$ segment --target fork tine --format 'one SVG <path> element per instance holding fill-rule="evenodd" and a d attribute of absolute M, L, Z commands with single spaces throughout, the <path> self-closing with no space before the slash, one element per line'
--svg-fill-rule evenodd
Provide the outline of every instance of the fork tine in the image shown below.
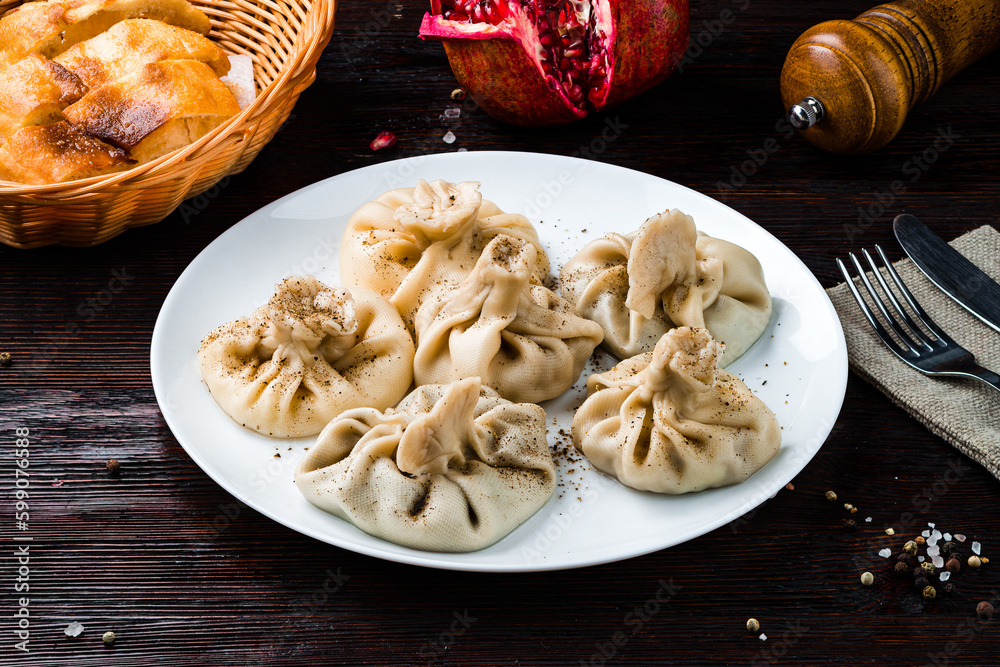
<path fill-rule="evenodd" d="M 908 357 L 916 355 L 912 349 L 906 350 L 897 343 L 879 321 L 869 307 L 857 288 L 847 268 L 841 259 L 836 258 L 836 262 L 843 276 L 850 291 L 865 317 L 874 329 L 876 333 L 893 352 L 905 360 Z"/>
<path fill-rule="evenodd" d="M 907 288 L 879 245 L 876 244 L 876 249 L 882 258 L 885 264 L 889 274 L 905 299 L 920 320 L 933 334 L 939 338 L 941 342 L 946 344 L 955 342 L 940 329 L 918 303 Z"/>
<path fill-rule="evenodd" d="M 902 342 L 915 354 L 919 345 L 915 343 L 902 329 L 888 311 L 885 306 L 868 277 L 865 271 L 857 257 L 854 253 L 849 253 L 849 256 L 874 303 L 886 321 Z"/>
<path fill-rule="evenodd" d="M 922 346 L 929 351 L 933 349 L 932 342 L 916 324 L 899 302 L 883 276 L 878 266 L 867 249 L 863 249 L 862 251 L 883 291 L 894 309 L 908 326 L 914 340 L 918 341 Z M 876 243 L 876 248 L 880 253 L 884 261 L 885 257 L 880 248 Z"/>

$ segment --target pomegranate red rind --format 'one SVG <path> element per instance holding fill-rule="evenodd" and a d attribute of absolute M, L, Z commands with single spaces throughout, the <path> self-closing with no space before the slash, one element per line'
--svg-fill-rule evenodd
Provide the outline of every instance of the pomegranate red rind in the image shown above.
<path fill-rule="evenodd" d="M 658 84 L 672 72 L 688 44 L 688 0 L 431 0 L 431 11 L 423 18 L 420 37 L 441 40 L 457 80 L 484 109 L 495 118 L 517 125 L 536 126 L 565 124 L 584 117 L 590 112 L 618 104 Z"/>

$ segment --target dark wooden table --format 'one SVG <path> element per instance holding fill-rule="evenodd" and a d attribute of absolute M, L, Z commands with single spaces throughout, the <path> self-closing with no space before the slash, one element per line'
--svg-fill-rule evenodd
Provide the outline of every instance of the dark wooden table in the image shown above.
<path fill-rule="evenodd" d="M 778 77 L 785 53 L 797 35 L 820 20 L 851 17 L 870 7 L 868 2 L 754 0 L 717 34 L 705 23 L 748 3 L 723 0 L 694 2 L 691 31 L 709 45 L 666 84 L 608 113 L 562 129 L 533 131 L 504 126 L 470 107 L 456 122 L 441 118 L 455 84 L 440 46 L 415 38 L 425 3 L 346 0 L 339 10 L 337 31 L 290 120 L 250 167 L 212 198 L 198 200 L 155 226 L 134 230 L 94 249 L 0 250 L 0 346 L 15 362 L 0 371 L 0 407 L 3 564 L 0 568 L 0 665 L 599 665 L 603 664 L 988 665 L 1000 662 L 1000 627 L 975 621 L 976 603 L 1000 595 L 1000 482 L 926 430 L 853 374 L 840 417 L 827 443 L 789 488 L 733 524 L 679 546 L 631 560 L 569 571 L 512 575 L 438 571 L 378 560 L 314 541 L 239 505 L 188 458 L 160 417 L 149 374 L 150 333 L 163 299 L 182 270 L 211 240 L 258 208 L 313 181 L 381 161 L 462 147 L 572 154 L 598 136 L 609 117 L 628 126 L 596 159 L 661 176 L 719 198 L 768 229 L 800 256 L 826 287 L 837 281 L 833 257 L 879 242 L 899 256 L 889 225 L 896 212 L 915 212 L 947 239 L 985 223 L 997 224 L 1000 195 L 1000 52 L 957 75 L 935 97 L 913 112 L 898 139 L 871 157 L 829 156 L 779 129 Z M 956 595 L 930 603 L 889 575 L 890 563 L 875 555 L 886 524 L 902 526 L 898 544 L 931 523 L 978 538 L 998 562 L 956 576 Z M 16 530 L 14 489 L 16 429 L 30 430 L 30 530 Z M 846 229 L 899 178 L 906 187 L 867 228 L 852 236 Z M 721 188 L 751 153 L 774 141 L 778 148 L 743 185 Z M 17 536 L 30 535 L 30 592 L 18 592 Z M 915 173 L 912 160 L 931 146 L 941 130 L 957 136 L 951 147 Z M 29 597 L 30 654 L 15 649 L 19 597 Z M 845 530 L 845 509 L 823 499 L 828 488 L 859 507 L 857 531 Z M 369 140 L 387 128 L 400 137 L 396 147 L 373 154 Z M 662 579 L 679 588 L 665 604 L 653 605 Z M 766 642 L 744 630 L 748 617 L 760 619 Z M 858 575 L 867 568 L 878 574 L 874 587 L 861 587 Z M 63 633 L 73 620 L 87 628 L 75 639 Z M 120 460 L 121 477 L 108 477 L 105 461 Z M 113 650 L 100 641 L 106 629 L 118 633 Z M 440 140 L 449 128 L 459 137 L 450 148 Z"/>

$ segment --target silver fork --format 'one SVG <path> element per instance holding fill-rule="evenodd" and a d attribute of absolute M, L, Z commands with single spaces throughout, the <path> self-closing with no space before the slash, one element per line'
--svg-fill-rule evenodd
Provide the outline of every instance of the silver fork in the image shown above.
<path fill-rule="evenodd" d="M 880 246 L 876 245 L 876 249 L 889 275 L 916 316 L 933 337 L 927 335 L 904 309 L 884 278 L 882 272 L 866 248 L 861 250 L 896 315 L 892 315 L 874 288 L 857 256 L 853 253 L 848 254 L 873 302 L 892 330 L 906 347 L 899 344 L 874 314 L 859 291 L 843 261 L 836 260 L 850 290 L 866 318 L 889 349 L 910 366 L 930 376 L 943 376 L 975 378 L 1000 391 L 1000 375 L 978 365 L 973 355 L 954 341 L 935 324 L 907 289 Z M 909 331 L 903 331 L 903 322 Z"/>

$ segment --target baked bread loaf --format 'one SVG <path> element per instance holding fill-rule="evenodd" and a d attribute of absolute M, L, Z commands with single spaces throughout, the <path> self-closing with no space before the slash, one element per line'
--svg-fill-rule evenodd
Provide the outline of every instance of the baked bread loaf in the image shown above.
<path fill-rule="evenodd" d="M 0 71 L 33 52 L 53 58 L 78 43 L 100 34 L 119 21 L 130 18 L 153 18 L 203 34 L 210 32 L 211 23 L 205 14 L 185 0 L 47 0 L 25 3 L 0 19 Z"/>
<path fill-rule="evenodd" d="M 82 97 L 87 90 L 78 77 L 61 65 L 33 52 L 22 60 L 8 67 L 0 77 L 0 144 L 6 141 L 17 131 L 26 126 L 46 124 L 63 119 L 61 113 L 64 108 Z"/>
<path fill-rule="evenodd" d="M 156 20 L 142 19 L 128 19 L 115 24 L 104 33 L 75 45 L 53 60 L 74 73 L 91 90 L 117 80 L 149 63 L 170 60 L 190 59 L 206 63 L 220 78 L 230 70 L 230 62 L 225 52 L 207 37 L 187 29 L 174 26 Z"/>
<path fill-rule="evenodd" d="M 112 83 L 91 91 L 64 111 L 65 118 L 103 141 L 123 149 L 141 165 L 196 140 L 238 113 L 240 109 L 233 95 L 206 64 L 193 60 L 170 60 L 147 64 Z"/>
<path fill-rule="evenodd" d="M 122 150 L 107 144 L 64 121 L 25 127 L 16 132 L 8 142 L 0 147 L 0 180 L 14 181 L 30 184 L 58 183 L 120 171 L 130 168 L 135 164 Z"/>

